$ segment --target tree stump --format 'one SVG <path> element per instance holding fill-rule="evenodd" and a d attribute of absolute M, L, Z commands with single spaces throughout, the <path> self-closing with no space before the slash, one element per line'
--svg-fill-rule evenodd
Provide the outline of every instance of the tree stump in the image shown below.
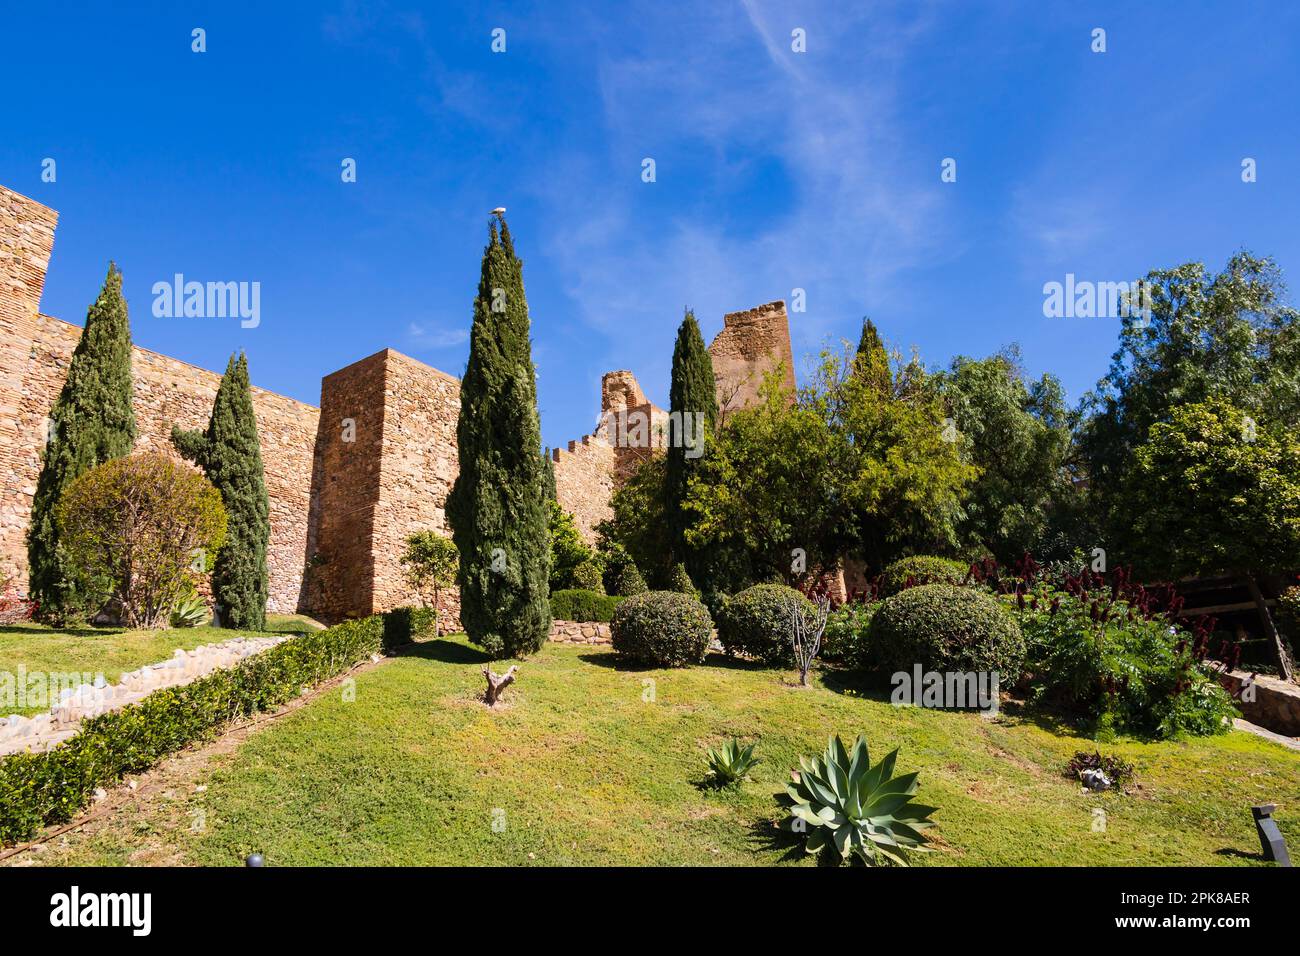
<path fill-rule="evenodd" d="M 513 682 L 518 669 L 516 665 L 512 665 L 504 675 L 497 675 L 488 668 L 484 668 L 483 673 L 488 683 L 485 700 L 488 706 L 495 706 L 505 688 Z"/>

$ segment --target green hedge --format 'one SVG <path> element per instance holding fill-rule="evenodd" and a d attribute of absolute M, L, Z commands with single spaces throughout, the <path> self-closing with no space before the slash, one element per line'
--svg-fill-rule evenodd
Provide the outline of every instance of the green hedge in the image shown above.
<path fill-rule="evenodd" d="M 617 656 L 638 664 L 666 667 L 684 667 L 703 661 L 710 642 L 713 622 L 703 604 L 689 596 L 674 592 L 651 591 L 624 600 L 611 621 L 611 644 Z"/>
<path fill-rule="evenodd" d="M 793 665 L 794 660 L 791 639 L 791 615 L 793 607 L 801 605 L 807 614 L 812 612 L 812 604 L 805 596 L 795 589 L 782 584 L 766 583 L 753 586 L 729 598 L 718 618 L 718 637 L 726 653 L 731 656 L 744 654 L 771 666 Z"/>
<path fill-rule="evenodd" d="M 208 739 L 230 721 L 276 707 L 299 695 L 302 689 L 335 676 L 382 650 L 384 624 L 377 616 L 292 638 L 231 668 L 220 670 L 183 686 L 159 690 L 124 708 L 87 720 L 76 735 L 48 752 L 13 754 L 0 760 L 0 845 L 31 838 L 41 827 L 68 821 L 88 805 L 96 788 L 113 785 L 128 775 L 145 771 L 164 757 L 198 741 Z"/>
<path fill-rule="evenodd" d="M 911 672 L 917 663 L 926 671 L 951 672 L 998 671 L 1001 685 L 1010 688 L 1020 677 L 1027 647 L 1017 620 L 991 595 L 976 589 L 947 584 L 930 584 L 910 588 L 882 601 L 873 614 L 868 633 L 868 659 L 883 673 Z"/>
<path fill-rule="evenodd" d="M 821 645 L 820 656 L 823 660 L 854 669 L 869 666 L 869 631 L 872 617 L 879 606 L 879 602 L 870 604 L 858 603 L 846 604 L 829 613 Z"/>
<path fill-rule="evenodd" d="M 970 570 L 967 564 L 937 556 L 917 555 L 900 559 L 887 566 L 881 574 L 881 591 L 884 598 L 904 590 L 910 579 L 913 586 L 938 583 L 957 585 L 962 584 Z"/>
<path fill-rule="evenodd" d="M 435 609 L 424 607 L 404 606 L 392 610 L 383 614 L 383 650 L 386 652 L 421 639 L 436 635 L 436 625 L 437 617 Z"/>
<path fill-rule="evenodd" d="M 620 602 L 626 599 L 618 596 L 601 594 L 590 590 L 571 589 L 555 591 L 551 595 L 550 600 L 553 619 L 558 620 L 584 622 L 609 622 Z"/>

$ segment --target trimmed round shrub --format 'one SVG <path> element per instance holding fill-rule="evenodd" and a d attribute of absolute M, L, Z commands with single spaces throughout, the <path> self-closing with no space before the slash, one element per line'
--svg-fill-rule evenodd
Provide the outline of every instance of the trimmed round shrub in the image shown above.
<path fill-rule="evenodd" d="M 964 581 L 970 568 L 961 562 L 935 556 L 917 555 L 900 559 L 887 566 L 881 575 L 881 594 L 887 597 L 900 592 L 908 586 L 908 580 L 912 581 L 913 586 L 938 583 L 957 585 Z"/>
<path fill-rule="evenodd" d="M 992 595 L 976 589 L 946 584 L 930 584 L 907 589 L 882 601 L 873 615 L 869 632 L 871 665 L 886 673 L 910 672 L 918 663 L 924 671 L 953 672 L 998 671 L 1001 686 L 1010 686 L 1019 680 L 1027 649 L 1020 628 L 1012 616 Z"/>
<path fill-rule="evenodd" d="M 593 561 L 584 561 L 572 570 L 571 577 L 573 589 L 593 592 L 604 595 L 605 591 L 602 573 Z"/>
<path fill-rule="evenodd" d="M 553 619 L 558 620 L 585 622 L 609 622 L 618 606 L 624 599 L 617 596 L 609 596 L 589 590 L 569 589 L 552 592 L 550 599 Z"/>
<path fill-rule="evenodd" d="M 728 599 L 718 621 L 719 639 L 728 655 L 744 654 L 768 665 L 793 665 L 793 651 L 791 643 L 791 607 L 796 603 L 802 605 L 806 613 L 812 613 L 812 603 L 797 590 L 782 584 L 759 584 L 742 591 Z"/>
<path fill-rule="evenodd" d="M 685 667 L 703 660 L 709 645 L 713 624 L 706 608 L 696 599 L 674 592 L 652 591 L 622 600 L 610 622 L 612 647 L 619 656 L 635 663 L 667 667 Z"/>

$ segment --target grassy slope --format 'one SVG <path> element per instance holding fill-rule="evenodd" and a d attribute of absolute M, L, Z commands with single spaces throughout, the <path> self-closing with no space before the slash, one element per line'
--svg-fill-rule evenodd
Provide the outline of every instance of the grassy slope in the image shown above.
<path fill-rule="evenodd" d="M 239 636 L 238 632 L 211 627 L 128 631 L 110 628 L 84 628 L 69 630 L 55 630 L 34 624 L 0 626 L 0 672 L 16 673 L 20 664 L 26 672 L 102 674 L 108 682 L 115 683 L 123 672 L 170 658 L 176 648 L 191 649 L 201 644 L 218 643 Z M 276 632 L 303 632 L 316 626 L 301 616 L 270 615 L 267 629 Z M 0 711 L 28 714 L 47 709 L 39 706 L 9 709 L 0 699 Z"/>
<path fill-rule="evenodd" d="M 491 713 L 474 699 L 482 691 L 482 656 L 459 639 L 427 642 L 418 652 L 358 676 L 352 703 L 336 691 L 266 728 L 201 775 L 205 790 L 177 794 L 166 810 L 127 811 L 113 828 L 51 857 L 47 862 L 120 863 L 131 860 L 140 840 L 162 841 L 188 863 L 233 864 L 256 848 L 274 864 L 767 864 L 803 858 L 774 843 L 770 823 L 780 817 L 771 798 L 801 754 L 821 749 L 829 732 L 867 733 L 875 758 L 900 745 L 899 771 L 920 769 L 922 802 L 936 804 L 941 851 L 916 860 L 929 864 L 1239 864 L 1257 861 L 1258 846 L 1248 807 L 1268 799 L 1284 806 L 1280 822 L 1292 845 L 1300 843 L 1300 755 L 1244 733 L 1172 744 L 1121 743 L 1105 747 L 1136 763 L 1140 791 L 1087 796 L 1059 774 L 1064 760 L 1091 742 L 1055 734 L 1029 721 L 902 708 L 820 686 L 810 691 L 788 686 L 789 674 L 722 663 L 677 672 L 617 670 L 610 652 L 552 645 L 524 664 L 505 711 Z M 739 792 L 718 794 L 693 786 L 704 774 L 704 748 L 732 735 L 759 738 L 760 765 Z M 1106 832 L 1092 831 L 1094 806 L 1108 813 Z M 656 702 L 642 701 L 646 678 L 655 681 Z M 199 833 L 189 827 L 201 809 L 207 824 Z M 492 829 L 495 809 L 504 810 L 504 830 Z"/>

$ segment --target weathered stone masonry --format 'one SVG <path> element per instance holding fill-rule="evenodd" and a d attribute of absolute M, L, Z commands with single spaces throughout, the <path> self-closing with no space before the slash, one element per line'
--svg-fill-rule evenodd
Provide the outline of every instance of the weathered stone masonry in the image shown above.
<path fill-rule="evenodd" d="M 449 534 L 444 507 L 458 468 L 455 431 L 459 407 L 459 380 L 388 348 L 323 378 L 319 409 L 255 387 L 253 392 L 270 502 L 270 610 L 277 613 L 308 612 L 329 620 L 366 615 L 416 600 L 404 582 L 400 560 L 406 536 L 425 527 Z M 49 411 L 62 386 L 81 328 L 38 312 L 58 215 L 43 205 L 0 186 L 0 571 L 26 588 L 26 535 Z M 590 541 L 598 522 L 609 516 L 609 495 L 638 463 L 660 446 L 665 413 L 647 399 L 630 371 L 615 371 L 602 379 L 602 424 L 598 431 L 554 452 L 558 499 Z M 137 347 L 133 354 L 137 447 L 176 456 L 170 442 L 171 427 L 205 428 L 220 379 L 220 375 Z M 711 346 L 719 397 L 734 408 L 753 400 L 763 373 L 780 360 L 791 370 L 789 335 L 784 303 L 776 302 L 724 317 L 724 328 Z M 651 447 L 633 447 L 620 440 L 620 426 L 637 414 L 651 424 Z M 454 588 L 440 600 L 440 629 L 454 627 L 459 609 Z"/>

